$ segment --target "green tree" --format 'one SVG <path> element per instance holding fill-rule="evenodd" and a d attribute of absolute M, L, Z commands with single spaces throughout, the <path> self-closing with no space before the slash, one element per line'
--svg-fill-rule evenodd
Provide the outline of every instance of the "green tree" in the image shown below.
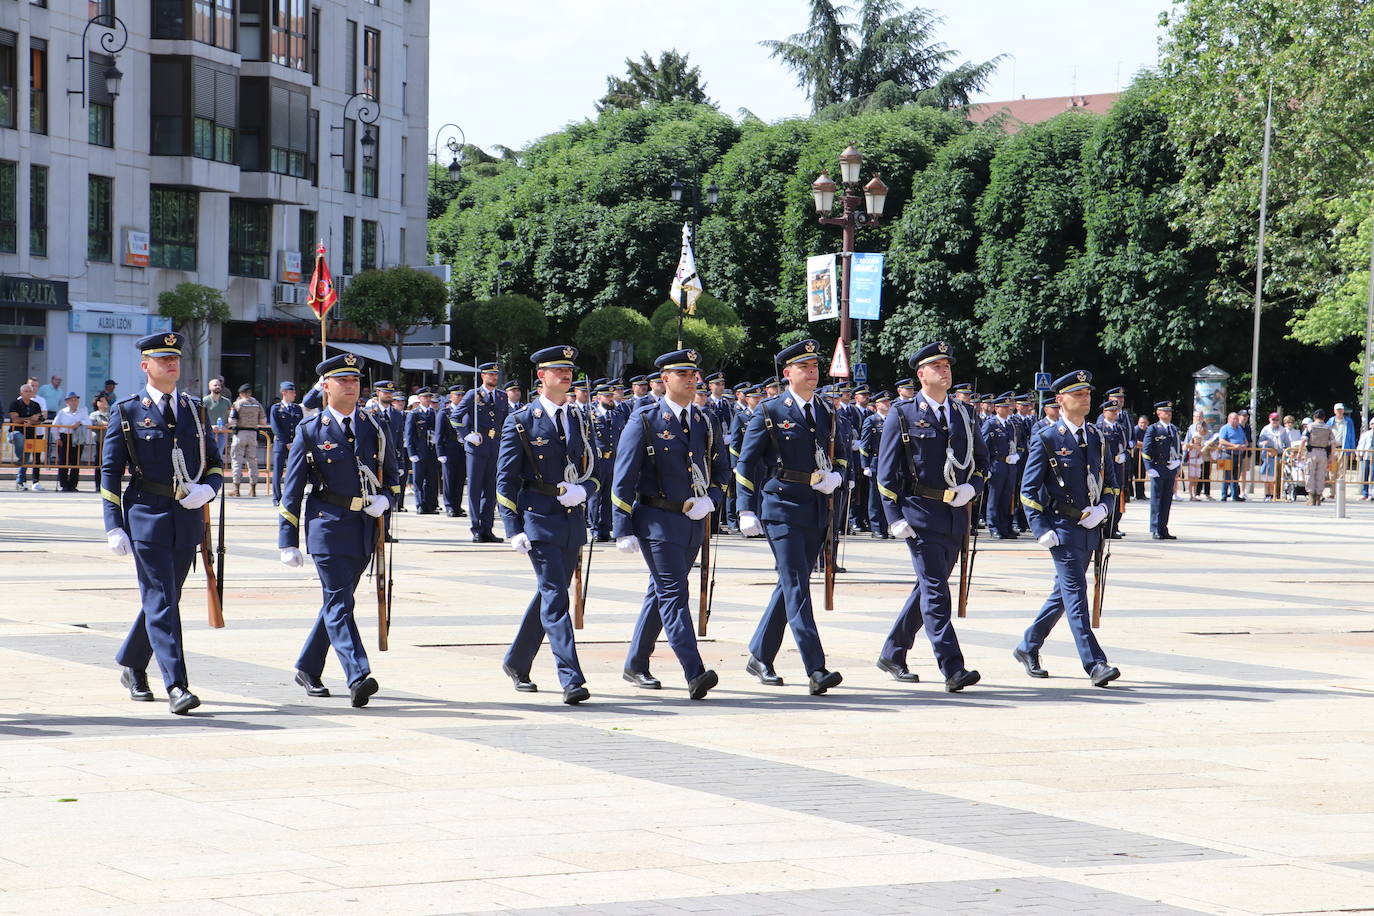
<path fill-rule="evenodd" d="M 597 104 L 597 112 L 611 108 L 632 109 L 655 103 L 682 101 L 704 105 L 715 106 L 706 94 L 699 67 L 689 66 L 689 55 L 681 55 L 676 50 L 662 51 L 657 62 L 645 51 L 639 61 L 626 58 L 626 77 L 607 76 L 607 92 Z"/>
<path fill-rule="evenodd" d="M 720 368 L 729 365 L 744 343 L 745 332 L 738 315 L 732 307 L 710 294 L 704 293 L 698 297 L 693 313 L 684 317 L 682 331 L 682 346 L 699 350 L 701 366 Z M 681 307 L 677 301 L 669 300 L 662 303 L 654 312 L 650 319 L 656 348 L 655 356 L 678 349 L 677 322 Z"/>
<path fill-rule="evenodd" d="M 453 340 L 462 342 L 457 347 L 475 363 L 494 357 L 510 370 L 532 351 L 545 343 L 549 334 L 548 321 L 543 308 L 537 300 L 521 294 L 505 294 L 487 299 L 469 301 L 455 307 L 453 311 Z"/>
<path fill-rule="evenodd" d="M 387 350 L 393 376 L 399 380 L 401 356 L 406 338 L 420 327 L 432 326 L 444 321 L 448 294 L 443 282 L 432 274 L 401 265 L 390 268 L 362 271 L 340 295 L 340 302 L 348 320 Z"/>
<path fill-rule="evenodd" d="M 650 321 L 637 311 L 623 306 L 603 306 L 589 313 L 578 326 L 575 340 L 582 353 L 582 366 L 587 367 L 589 355 L 599 361 L 600 368 L 605 371 L 611 360 L 611 347 L 613 342 L 620 341 L 634 348 L 632 364 L 641 365 L 649 364 L 656 354 L 651 352 L 654 336 Z"/>
<path fill-rule="evenodd" d="M 164 317 L 171 318 L 175 328 L 183 332 L 192 344 L 189 365 L 190 371 L 185 374 L 187 387 L 194 391 L 203 391 L 208 380 L 208 351 L 213 326 L 230 319 L 232 313 L 222 294 L 218 289 L 191 282 L 182 282 L 170 290 L 166 290 L 158 294 L 158 313 Z"/>

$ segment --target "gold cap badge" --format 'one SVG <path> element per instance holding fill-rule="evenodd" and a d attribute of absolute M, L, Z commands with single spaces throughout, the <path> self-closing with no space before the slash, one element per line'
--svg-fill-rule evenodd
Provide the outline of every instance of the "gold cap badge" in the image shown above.
<path fill-rule="evenodd" d="M 805 345 L 805 349 L 807 353 L 815 352 L 817 348 L 816 342 L 812 340 L 808 340 Z"/>
<path fill-rule="evenodd" d="M 164 343 L 168 346 L 175 346 L 177 342 L 177 338 L 175 334 L 170 334 L 170 333 L 164 337 Z"/>
<path fill-rule="evenodd" d="M 699 357 L 697 351 L 693 350 L 688 350 L 686 355 L 689 361 L 693 362 L 697 362 Z"/>
<path fill-rule="evenodd" d="M 947 353 L 949 349 L 948 344 L 944 342 L 940 342 L 938 345 L 939 352 L 943 353 Z"/>
<path fill-rule="evenodd" d="M 357 364 L 357 358 L 353 354 L 349 354 L 344 357 L 344 361 L 346 365 L 353 366 Z"/>
<path fill-rule="evenodd" d="M 565 359 L 573 359 L 575 350 L 571 347 L 565 347 L 562 352 Z"/>
<path fill-rule="evenodd" d="M 1081 382 L 1086 381 L 1087 375 L 1085 371 L 1079 371 L 1077 374 L 1077 379 Z"/>

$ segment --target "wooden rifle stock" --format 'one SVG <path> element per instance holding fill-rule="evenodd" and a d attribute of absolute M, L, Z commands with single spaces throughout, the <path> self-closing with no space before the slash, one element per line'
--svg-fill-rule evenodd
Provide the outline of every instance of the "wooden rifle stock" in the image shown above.
<path fill-rule="evenodd" d="M 585 610 L 584 577 L 580 555 L 578 565 L 574 568 L 572 587 L 573 615 L 573 627 L 578 630 L 583 629 L 585 621 Z"/>
<path fill-rule="evenodd" d="M 225 624 L 223 615 L 220 583 L 215 571 L 211 556 L 210 541 L 213 529 L 209 505 L 202 505 L 203 534 L 200 546 L 200 555 L 207 579 L 208 625 L 213 628 L 223 628 Z"/>
<path fill-rule="evenodd" d="M 226 501 L 223 489 L 223 482 L 218 496 L 219 506 L 218 529 L 218 537 L 216 543 L 216 592 L 221 608 L 223 603 L 224 575 L 224 570 L 226 550 L 225 545 L 225 532 L 226 520 L 225 507 Z"/>
<path fill-rule="evenodd" d="M 384 512 L 376 521 L 376 539 L 373 570 L 376 582 L 376 591 L 378 606 L 378 643 L 379 651 L 389 651 L 390 604 L 389 577 L 387 563 L 387 520 L 388 512 Z M 379 487 L 385 492 L 386 488 L 386 479 L 384 473 L 384 450 L 390 446 L 383 435 L 377 447 L 377 479 Z"/>
<path fill-rule="evenodd" d="M 1091 614 L 1091 628 L 1100 628 L 1102 608 L 1104 601 L 1107 570 L 1110 558 L 1110 550 L 1106 533 L 1099 535 L 1099 543 L 1094 552 L 1094 587 Z"/>
<path fill-rule="evenodd" d="M 704 529 L 704 535 L 700 555 L 700 576 L 698 622 L 698 636 L 706 637 L 709 618 L 711 550 L 711 521 L 714 513 L 708 515 L 703 519 Z"/>
<path fill-rule="evenodd" d="M 824 588 L 824 610 L 834 610 L 836 547 L 836 502 L 835 491 L 832 490 L 828 497 L 829 509 L 827 516 L 827 528 L 823 552 L 825 559 Z M 837 431 L 837 411 L 830 405 L 831 421 L 830 434 L 827 453 L 832 471 L 834 466 L 835 442 Z"/>

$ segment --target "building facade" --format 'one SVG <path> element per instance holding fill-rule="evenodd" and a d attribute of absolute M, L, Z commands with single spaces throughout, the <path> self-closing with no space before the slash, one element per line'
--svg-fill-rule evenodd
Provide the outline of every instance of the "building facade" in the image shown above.
<path fill-rule="evenodd" d="M 427 99 L 429 0 L 0 0 L 0 397 L 13 398 L 24 376 L 59 376 L 85 400 L 110 377 L 126 393 L 141 382 L 131 339 L 170 326 L 158 313 L 158 294 L 189 281 L 223 291 L 232 319 L 202 335 L 183 372 L 186 389 L 203 392 L 207 379 L 222 373 L 231 387 L 250 382 L 260 398 L 273 396 L 280 380 L 310 381 L 319 354 L 318 325 L 305 302 L 315 246 L 323 240 L 337 285 L 365 268 L 424 263 L 426 243 Z M 123 74 L 118 87 L 110 85 L 111 69 Z M 354 338 L 344 320 L 337 333 Z"/>

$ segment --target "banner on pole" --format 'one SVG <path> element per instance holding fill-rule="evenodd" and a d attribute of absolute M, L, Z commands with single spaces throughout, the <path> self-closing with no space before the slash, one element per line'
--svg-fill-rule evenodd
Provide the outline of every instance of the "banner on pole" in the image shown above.
<path fill-rule="evenodd" d="M 694 316 L 697 302 L 704 289 L 696 268 L 692 243 L 692 232 L 689 224 L 684 224 L 682 232 L 682 242 L 679 264 L 670 288 L 670 296 L 673 302 L 681 308 L 684 291 L 686 300 L 684 312 Z"/>
<path fill-rule="evenodd" d="M 807 257 L 807 275 L 806 298 L 808 320 L 813 321 L 839 317 L 838 284 L 836 270 L 836 256 L 832 254 Z"/>
<path fill-rule="evenodd" d="M 864 320 L 876 320 L 880 318 L 884 255 L 880 253 L 857 253 L 852 254 L 851 265 L 849 314 L 851 319 Z"/>
<path fill-rule="evenodd" d="M 310 281 L 308 305 L 322 322 L 329 310 L 337 303 L 338 294 L 333 284 L 325 256 L 326 250 L 322 241 L 317 249 L 314 270 Z"/>

